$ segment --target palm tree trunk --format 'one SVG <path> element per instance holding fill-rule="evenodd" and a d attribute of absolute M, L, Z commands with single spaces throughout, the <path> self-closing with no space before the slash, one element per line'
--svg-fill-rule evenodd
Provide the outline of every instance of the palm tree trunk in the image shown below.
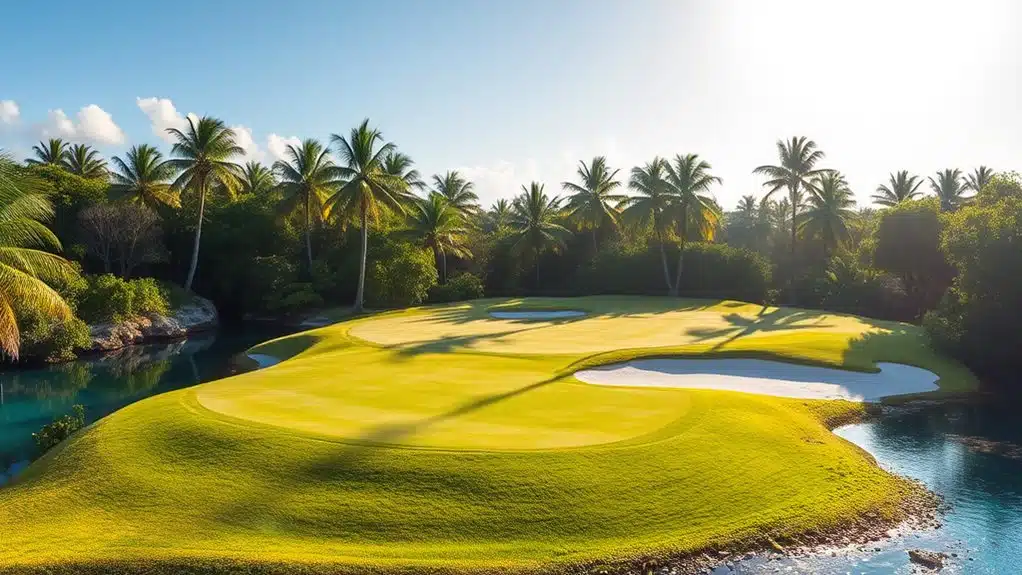
<path fill-rule="evenodd" d="M 663 239 L 658 225 L 655 223 L 658 227 L 656 234 L 658 241 L 665 281 L 669 294 L 674 290 L 671 282 Z"/>
<path fill-rule="evenodd" d="M 540 286 L 540 252 L 538 248 L 534 250 L 535 263 L 536 273 L 536 289 L 538 294 Z"/>
<path fill-rule="evenodd" d="M 204 207 L 206 191 L 205 180 L 204 176 L 199 178 L 199 187 L 200 201 L 197 226 L 194 238 L 193 249 L 189 270 L 184 288 L 187 293 L 191 291 L 194 278 L 197 268 L 201 237 L 202 225 L 204 217 Z"/>
<path fill-rule="evenodd" d="M 446 251 L 441 250 L 442 274 L 442 283 L 447 284 L 447 266 Z"/>
<path fill-rule="evenodd" d="M 367 256 L 367 242 L 368 242 L 366 206 L 363 205 L 361 211 L 361 241 L 362 239 L 360 262 L 360 271 L 356 299 L 353 310 L 356 314 L 362 312 L 364 307 L 364 285 Z"/>
<path fill-rule="evenodd" d="M 592 229 L 592 235 L 593 249 L 594 259 L 598 251 L 598 243 L 597 228 L 594 226 Z"/>
<path fill-rule="evenodd" d="M 312 274 L 312 268 L 313 264 L 311 242 L 311 225 L 310 202 L 309 192 L 307 192 L 305 196 L 305 238 L 307 257 L 307 269 L 308 277 L 311 278 Z"/>
<path fill-rule="evenodd" d="M 687 236 L 687 206 L 683 204 L 681 212 L 679 253 L 674 284 L 671 295 L 678 296 L 680 292 L 680 281 L 682 276 L 684 259 L 684 253 Z"/>

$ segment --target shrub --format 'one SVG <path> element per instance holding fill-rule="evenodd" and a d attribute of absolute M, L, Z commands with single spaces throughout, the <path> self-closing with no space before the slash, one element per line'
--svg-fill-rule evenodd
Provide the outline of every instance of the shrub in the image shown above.
<path fill-rule="evenodd" d="M 157 282 L 151 278 L 141 278 L 127 281 L 111 274 L 89 277 L 87 289 L 80 295 L 79 314 L 83 319 L 91 323 L 106 322 L 120 322 L 139 315 L 152 314 L 165 314 L 169 312 L 170 306 L 167 295 Z"/>
<path fill-rule="evenodd" d="M 467 272 L 458 275 L 452 278 L 445 284 L 439 284 L 430 289 L 428 301 L 435 303 L 443 303 L 468 300 L 482 298 L 484 290 L 482 280 L 477 276 Z"/>
<path fill-rule="evenodd" d="M 268 311 L 283 313 L 291 313 L 311 308 L 324 306 L 324 300 L 316 291 L 312 283 L 306 282 L 294 282 L 283 286 L 277 291 L 266 296 L 265 306 Z"/>
<path fill-rule="evenodd" d="M 33 438 L 40 452 L 44 453 L 64 440 L 83 427 L 85 423 L 84 406 L 77 404 L 72 407 L 72 414 L 63 416 L 42 427 L 39 432 L 33 434 Z"/>
<path fill-rule="evenodd" d="M 411 244 L 388 239 L 370 251 L 370 260 L 367 264 L 365 283 L 365 296 L 368 307 L 383 308 L 412 306 L 422 303 L 432 287 L 436 285 L 438 276 L 432 253 Z"/>
<path fill-rule="evenodd" d="M 91 344 L 89 328 L 80 318 L 73 317 L 68 320 L 55 321 L 50 317 L 36 309 L 19 306 L 17 312 L 17 321 L 20 333 L 21 357 L 28 361 L 56 362 L 73 360 L 76 356 L 76 351 L 89 348 Z"/>

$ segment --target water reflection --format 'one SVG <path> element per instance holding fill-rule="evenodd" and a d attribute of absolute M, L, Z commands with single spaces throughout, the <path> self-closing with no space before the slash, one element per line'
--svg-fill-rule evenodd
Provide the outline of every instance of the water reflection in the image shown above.
<path fill-rule="evenodd" d="M 234 331 L 208 334 L 182 341 L 162 344 L 130 347 L 100 356 L 89 357 L 72 362 L 28 370 L 9 369 L 0 373 L 0 485 L 6 483 L 36 455 L 32 434 L 57 417 L 70 412 L 74 404 L 85 405 L 87 419 L 91 422 L 135 401 L 160 393 L 227 376 L 236 369 L 231 360 L 233 356 L 262 341 L 283 334 L 279 329 L 257 326 Z"/>

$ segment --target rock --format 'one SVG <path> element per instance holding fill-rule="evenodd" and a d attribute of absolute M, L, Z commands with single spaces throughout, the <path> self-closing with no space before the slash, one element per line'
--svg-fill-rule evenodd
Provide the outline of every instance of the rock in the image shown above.
<path fill-rule="evenodd" d="M 110 351 L 133 345 L 155 341 L 180 339 L 196 333 L 216 328 L 218 324 L 217 310 L 211 301 L 196 296 L 188 303 L 176 309 L 168 316 L 154 314 L 133 318 L 124 322 L 90 325 L 90 334 L 92 341 L 91 351 Z"/>
<path fill-rule="evenodd" d="M 908 554 L 911 562 L 926 568 L 934 570 L 939 570 L 943 568 L 944 559 L 948 558 L 946 554 L 918 549 L 916 550 L 909 550 Z"/>

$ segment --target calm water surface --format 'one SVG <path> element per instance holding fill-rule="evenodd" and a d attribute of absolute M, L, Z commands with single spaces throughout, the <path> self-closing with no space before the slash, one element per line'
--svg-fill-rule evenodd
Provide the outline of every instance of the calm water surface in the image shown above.
<path fill-rule="evenodd" d="M 122 407 L 150 396 L 227 376 L 236 371 L 231 358 L 256 344 L 284 333 L 280 328 L 257 325 L 233 330 L 207 334 L 179 342 L 130 347 L 107 355 L 89 357 L 72 362 L 48 366 L 37 369 L 0 371 L 0 486 L 7 482 L 37 455 L 31 434 L 57 417 L 70 413 L 73 404 L 83 404 L 89 423 Z"/>
<path fill-rule="evenodd" d="M 940 530 L 911 534 L 872 546 L 868 551 L 845 549 L 805 558 L 772 560 L 757 558 L 713 571 L 719 573 L 913 574 L 906 550 L 920 548 L 957 554 L 943 572 L 975 574 L 1022 574 L 1022 401 L 985 402 L 970 404 L 949 404 L 893 413 L 871 423 L 844 427 L 835 432 L 871 452 L 886 469 L 923 481 L 952 506 Z M 234 370 L 230 358 L 253 345 L 280 334 L 262 327 L 234 333 L 222 333 L 177 343 L 129 348 L 119 353 L 35 370 L 0 372 L 0 485 L 23 468 L 35 454 L 31 434 L 55 417 L 68 413 L 74 403 L 84 404 L 90 422 L 145 397 L 230 375 Z"/>

